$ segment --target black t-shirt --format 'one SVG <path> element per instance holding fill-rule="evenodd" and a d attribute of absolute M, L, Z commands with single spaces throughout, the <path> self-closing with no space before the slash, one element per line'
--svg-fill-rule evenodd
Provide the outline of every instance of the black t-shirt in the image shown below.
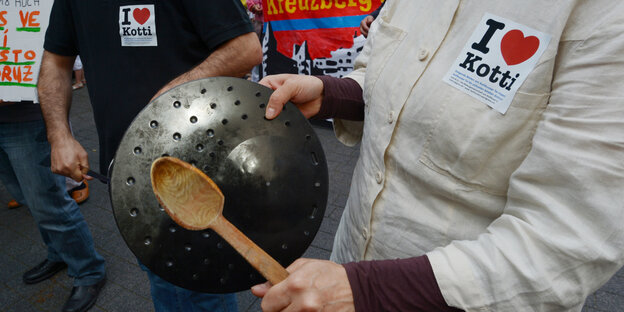
<path fill-rule="evenodd" d="M 36 104 L 36 105 L 31 101 L 23 101 L 21 102 L 16 102 L 9 104 L 8 103 L 0 104 L 0 123 L 7 123 L 24 122 L 40 120 L 42 119 L 42 117 L 40 105 Z"/>
<path fill-rule="evenodd" d="M 89 92 L 100 143 L 100 170 L 105 173 L 125 131 L 134 118 L 158 90 L 168 82 L 201 62 L 222 43 L 253 30 L 245 10 L 239 0 L 71 0 L 55 0 L 52 10 L 44 44 L 45 50 L 65 56 L 80 55 L 89 85 Z"/>

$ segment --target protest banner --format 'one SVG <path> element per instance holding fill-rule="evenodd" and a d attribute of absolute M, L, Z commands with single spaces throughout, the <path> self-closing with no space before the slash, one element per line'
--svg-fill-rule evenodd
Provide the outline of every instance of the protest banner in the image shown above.
<path fill-rule="evenodd" d="M 53 0 L 0 0 L 0 99 L 4 101 L 37 101 L 36 86 L 43 49 L 44 35 L 48 25 Z"/>
<path fill-rule="evenodd" d="M 383 0 L 263 0 L 264 32 L 262 43 L 264 56 L 261 76 L 283 73 L 326 75 L 341 77 L 352 71 L 354 60 L 362 49 L 366 39 L 359 32 L 360 21 L 382 4 Z"/>

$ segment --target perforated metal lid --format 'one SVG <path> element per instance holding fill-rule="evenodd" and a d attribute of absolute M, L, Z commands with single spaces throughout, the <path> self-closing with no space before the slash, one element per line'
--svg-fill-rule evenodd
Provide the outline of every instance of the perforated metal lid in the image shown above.
<path fill-rule="evenodd" d="M 264 118 L 265 106 L 273 90 L 242 79 L 218 77 L 193 81 L 170 90 L 145 107 L 137 116 L 125 133 L 115 156 L 115 164 L 111 173 L 111 195 L 114 214 L 120 231 L 128 246 L 141 262 L 153 272 L 171 283 L 192 290 L 215 293 L 234 292 L 244 290 L 265 280 L 243 258 L 212 230 L 190 231 L 178 226 L 159 205 L 151 188 L 150 167 L 152 162 L 163 155 L 178 157 L 204 171 L 219 187 L 225 196 L 224 216 L 285 267 L 302 255 L 312 241 L 322 221 L 327 200 L 328 180 L 326 160 L 319 140 L 307 121 L 295 106 L 290 102 L 276 119 L 269 121 Z"/>

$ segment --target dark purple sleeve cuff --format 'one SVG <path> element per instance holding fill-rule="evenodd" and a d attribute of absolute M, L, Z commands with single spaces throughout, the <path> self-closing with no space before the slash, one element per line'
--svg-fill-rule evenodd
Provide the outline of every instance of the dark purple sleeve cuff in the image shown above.
<path fill-rule="evenodd" d="M 356 311 L 462 311 L 462 310 L 448 306 L 443 298 L 427 256 L 423 256 L 405 259 L 369 261 L 354 262 L 344 264 L 351 287 Z"/>
<path fill-rule="evenodd" d="M 337 78 L 329 76 L 316 76 L 323 82 L 324 88 L 323 101 L 319 113 L 312 118 L 317 119 L 339 118 L 340 119 L 360 121 L 364 119 L 364 103 L 362 89 L 358 83 L 354 80 L 349 78 Z"/>

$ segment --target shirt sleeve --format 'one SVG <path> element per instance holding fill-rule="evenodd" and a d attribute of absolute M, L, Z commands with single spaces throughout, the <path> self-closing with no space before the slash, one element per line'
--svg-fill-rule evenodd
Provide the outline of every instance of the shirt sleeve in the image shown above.
<path fill-rule="evenodd" d="M 521 165 L 511 176 L 504 213 L 474 240 L 457 241 L 428 253 L 436 279 L 447 303 L 471 311 L 514 311 L 520 308 L 535 311 L 580 311 L 586 298 L 608 280 L 624 263 L 624 198 L 621 193 L 624 182 L 624 79 L 624 16 L 620 10 L 601 19 L 601 26 L 595 28 L 592 35 L 583 40 L 561 42 L 554 71 L 550 100 L 534 135 L 531 150 Z"/>
<path fill-rule="evenodd" d="M 74 56 L 79 54 L 76 38 L 76 32 L 74 26 L 74 22 L 71 7 L 69 1 L 65 0 L 55 0 L 52 8 L 48 27 L 45 35 L 44 48 L 46 50 L 53 53 L 65 56 Z"/>
<path fill-rule="evenodd" d="M 338 78 L 324 75 L 326 76 L 317 76 L 323 83 L 324 88 L 323 101 L 319 113 L 313 117 L 316 119 L 340 118 L 347 120 L 363 120 L 364 116 L 364 104 L 362 90 L 359 84 L 354 80 L 347 78 Z"/>
<path fill-rule="evenodd" d="M 348 146 L 353 146 L 360 142 L 363 134 L 363 121 L 345 120 L 347 119 L 334 118 L 334 129 L 336 137 L 340 142 Z M 355 60 L 354 65 L 354 70 L 345 77 L 353 80 L 359 84 L 362 90 L 364 90 L 366 71 L 368 60 L 370 56 L 370 52 L 376 36 L 377 23 L 373 23 L 370 28 L 369 35 L 362 51 Z"/>
<path fill-rule="evenodd" d="M 253 28 L 245 9 L 240 0 L 213 0 L 209 1 L 201 0 L 182 0 L 185 11 L 196 31 L 210 50 L 215 50 L 218 46 L 227 41 L 247 33 L 253 32 Z"/>
<path fill-rule="evenodd" d="M 456 312 L 461 310 L 450 307 L 446 304 L 437 284 L 427 256 L 423 256 L 405 259 L 369 261 L 354 262 L 344 264 L 353 295 L 355 308 L 357 312 L 391 311 Z"/>

